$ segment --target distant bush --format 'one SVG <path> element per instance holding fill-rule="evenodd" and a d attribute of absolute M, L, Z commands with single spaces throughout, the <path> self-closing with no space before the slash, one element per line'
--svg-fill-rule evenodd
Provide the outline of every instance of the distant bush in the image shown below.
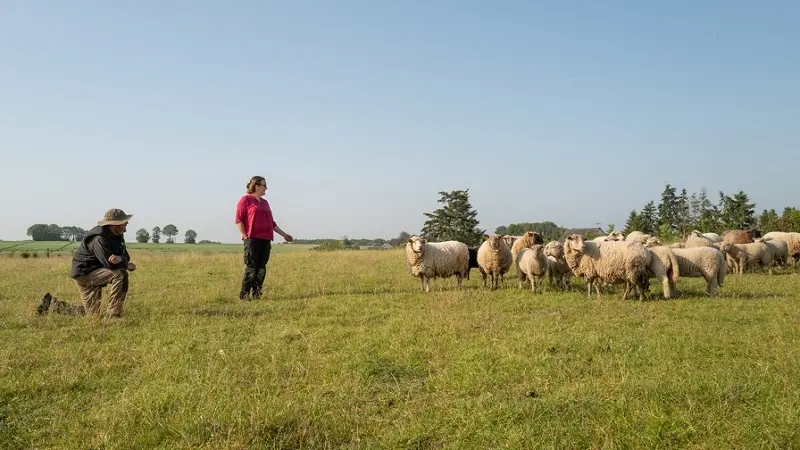
<path fill-rule="evenodd" d="M 35 251 L 34 251 L 31 256 L 34 258 L 37 258 L 38 257 L 38 253 Z"/>
<path fill-rule="evenodd" d="M 344 250 L 345 248 L 343 241 L 339 240 L 326 240 L 321 244 L 315 247 L 311 248 L 311 250 L 318 251 L 333 251 Z"/>
<path fill-rule="evenodd" d="M 24 251 L 20 253 L 20 256 L 23 258 L 28 258 L 30 257 L 30 253 L 28 251 Z"/>

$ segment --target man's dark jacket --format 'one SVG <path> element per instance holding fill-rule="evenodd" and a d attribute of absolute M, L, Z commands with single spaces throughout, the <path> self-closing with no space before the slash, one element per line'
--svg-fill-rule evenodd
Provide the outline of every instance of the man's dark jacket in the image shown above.
<path fill-rule="evenodd" d="M 71 278 L 75 278 L 86 275 L 98 269 L 103 268 L 113 270 L 126 269 L 130 259 L 125 243 L 123 235 L 113 235 L 107 226 L 96 226 L 87 232 L 79 247 L 75 252 L 72 261 Z M 122 257 L 122 261 L 117 264 L 111 264 L 108 260 L 111 255 L 116 255 Z"/>

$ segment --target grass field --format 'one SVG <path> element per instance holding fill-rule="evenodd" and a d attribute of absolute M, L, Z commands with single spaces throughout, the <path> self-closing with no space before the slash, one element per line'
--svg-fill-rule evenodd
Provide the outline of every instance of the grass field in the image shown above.
<path fill-rule="evenodd" d="M 44 291 L 71 301 L 78 300 L 66 257 L 27 259 L 0 256 L 0 448 L 398 448 L 402 449 L 455 448 L 696 448 L 711 449 L 800 448 L 800 322 L 797 318 L 800 277 L 795 273 L 729 275 L 718 299 L 704 297 L 704 284 L 696 279 L 681 279 L 679 298 L 668 301 L 621 301 L 618 291 L 597 300 L 587 300 L 580 281 L 577 292 L 536 294 L 510 286 L 493 292 L 481 288 L 477 270 L 461 292 L 455 289 L 455 280 L 434 280 L 431 293 L 420 293 L 418 281 L 407 274 L 402 250 L 351 252 L 275 252 L 268 268 L 266 299 L 246 303 L 237 299 L 242 267 L 241 255 L 131 251 L 139 269 L 131 275 L 131 288 L 122 320 L 34 314 Z"/>
<path fill-rule="evenodd" d="M 242 244 L 188 244 L 182 243 L 162 244 L 127 242 L 126 244 L 130 251 L 137 250 L 143 250 L 157 252 L 192 252 L 215 253 L 240 253 L 243 249 Z M 53 253 L 69 253 L 78 248 L 80 242 L 48 241 L 0 241 L 0 254 L 5 253 L 38 252 L 42 257 L 48 249 Z M 277 252 L 292 251 L 304 251 L 316 246 L 307 244 L 293 244 L 289 245 L 275 244 L 272 250 Z"/>

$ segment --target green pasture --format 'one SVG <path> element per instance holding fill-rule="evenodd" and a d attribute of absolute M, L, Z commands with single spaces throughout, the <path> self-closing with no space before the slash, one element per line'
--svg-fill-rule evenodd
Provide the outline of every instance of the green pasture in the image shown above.
<path fill-rule="evenodd" d="M 583 283 L 575 279 L 576 291 L 535 293 L 517 287 L 511 275 L 505 288 L 493 291 L 482 287 L 476 269 L 460 291 L 453 280 L 434 280 L 429 294 L 407 273 L 403 250 L 275 253 L 268 268 L 265 299 L 241 302 L 237 297 L 243 267 L 240 254 L 228 253 L 130 251 L 137 264 L 122 319 L 36 315 L 36 308 L 45 291 L 75 303 L 78 290 L 66 275 L 66 259 L 0 257 L 0 448 L 117 449 L 219 449 L 268 448 L 293 449 L 589 449 L 781 449 L 800 448 L 800 277 L 795 269 L 777 270 L 774 276 L 756 273 L 728 277 L 718 298 L 706 298 L 702 279 L 679 279 L 679 296 L 672 300 L 622 301 L 620 289 L 607 291 L 600 300 L 586 298 Z"/>

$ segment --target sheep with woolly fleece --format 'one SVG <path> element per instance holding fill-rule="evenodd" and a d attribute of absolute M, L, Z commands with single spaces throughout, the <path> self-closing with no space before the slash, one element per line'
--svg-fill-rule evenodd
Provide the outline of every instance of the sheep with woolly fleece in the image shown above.
<path fill-rule="evenodd" d="M 756 242 L 745 244 L 733 244 L 726 241 L 717 244 L 719 249 L 729 255 L 732 259 L 734 263 L 734 271 L 740 275 L 743 274 L 746 263 L 755 263 L 762 268 L 767 267 L 770 275 L 773 274 L 772 268 L 774 260 L 774 249 L 763 242 Z"/>
<path fill-rule="evenodd" d="M 514 241 L 512 246 L 510 247 L 511 249 L 512 260 L 516 261 L 517 254 L 524 248 L 529 248 L 533 245 L 538 244 L 543 244 L 543 239 L 539 233 L 532 231 L 528 231 Z"/>
<path fill-rule="evenodd" d="M 507 245 L 508 245 L 510 249 L 512 247 L 514 242 L 520 238 L 520 236 L 504 235 L 502 235 L 502 238 Z"/>
<path fill-rule="evenodd" d="M 662 245 L 660 239 L 651 237 L 647 240 L 646 247 L 651 253 L 651 261 L 648 267 L 650 275 L 659 279 L 662 283 L 664 299 L 671 299 L 675 294 L 675 288 L 680 274 L 678 261 L 671 248 L 667 246 Z"/>
<path fill-rule="evenodd" d="M 576 234 L 572 234 L 565 239 L 564 245 L 566 262 L 575 275 L 584 277 L 587 282 L 588 293 L 586 297 L 591 297 L 592 286 L 594 285 L 598 300 L 600 296 L 600 287 L 599 282 L 606 282 L 612 284 L 625 283 L 624 300 L 634 288 L 638 288 L 639 300 L 644 300 L 644 282 L 652 256 L 643 244 L 637 242 L 617 241 L 596 242 L 584 240 L 583 236 Z"/>
<path fill-rule="evenodd" d="M 705 237 L 700 233 L 694 229 L 686 238 L 684 244 L 684 248 L 701 247 L 706 246 L 711 246 L 714 241 Z"/>
<path fill-rule="evenodd" d="M 675 256 L 678 263 L 678 270 L 681 277 L 703 277 L 707 283 L 706 290 L 707 294 L 711 297 L 716 296 L 719 288 L 723 286 L 724 280 L 727 273 L 727 266 L 724 254 L 716 248 L 712 246 L 710 247 L 678 248 L 672 248 L 672 251 Z"/>
<path fill-rule="evenodd" d="M 547 243 L 543 249 L 548 260 L 548 280 L 551 287 L 555 278 L 555 285 L 561 289 L 571 289 L 571 280 L 572 272 L 567 263 L 564 257 L 564 247 L 560 242 L 555 240 Z"/>
<path fill-rule="evenodd" d="M 504 276 L 513 263 L 512 255 L 511 251 L 500 235 L 496 234 L 484 235 L 484 241 L 478 249 L 477 258 L 483 281 L 483 286 L 486 286 L 487 273 L 491 278 L 491 288 L 496 289 L 498 285 L 502 287 L 504 283 Z"/>
<path fill-rule="evenodd" d="M 789 250 L 788 243 L 784 240 L 772 238 L 756 238 L 755 243 L 763 243 L 770 247 L 774 256 L 773 260 L 774 264 L 778 264 L 783 268 L 785 268 L 789 259 Z"/>
<path fill-rule="evenodd" d="M 784 241 L 787 245 L 788 258 L 791 258 L 791 264 L 795 265 L 797 259 L 800 259 L 800 233 L 794 232 L 780 232 L 776 231 L 764 234 L 762 238 L 766 240 L 779 240 Z"/>
<path fill-rule="evenodd" d="M 638 242 L 642 244 L 645 244 L 648 238 L 652 237 L 651 235 L 644 233 L 640 231 L 633 231 L 626 236 L 625 236 L 624 240 L 627 242 Z"/>
<path fill-rule="evenodd" d="M 406 245 L 406 259 L 412 275 L 420 279 L 422 290 L 430 292 L 430 278 L 445 278 L 456 276 L 458 281 L 458 287 L 462 288 L 462 278 L 468 278 L 469 272 L 469 253 L 467 245 L 458 241 L 428 242 L 423 238 L 416 236 L 410 236 Z"/>
<path fill-rule="evenodd" d="M 722 238 L 719 234 L 711 232 L 705 233 L 703 233 L 698 230 L 692 230 L 689 235 L 693 235 L 704 238 L 712 242 L 712 243 L 717 242 L 721 242 Z"/>
<path fill-rule="evenodd" d="M 599 236 L 592 239 L 594 242 L 615 241 L 624 241 L 625 237 L 624 233 L 616 231 L 614 231 L 607 234 L 609 235 Z"/>
<path fill-rule="evenodd" d="M 515 262 L 516 271 L 519 279 L 519 287 L 523 289 L 523 284 L 526 280 L 530 282 L 532 292 L 536 292 L 538 287 L 539 292 L 542 292 L 542 282 L 544 277 L 548 271 L 548 260 L 544 252 L 544 247 L 540 244 L 535 244 L 529 248 L 525 248 L 518 252 Z"/>
<path fill-rule="evenodd" d="M 746 244 L 754 242 L 753 237 L 753 231 L 738 229 L 733 230 L 727 230 L 723 233 L 722 237 L 722 241 L 731 243 L 732 244 Z"/>

